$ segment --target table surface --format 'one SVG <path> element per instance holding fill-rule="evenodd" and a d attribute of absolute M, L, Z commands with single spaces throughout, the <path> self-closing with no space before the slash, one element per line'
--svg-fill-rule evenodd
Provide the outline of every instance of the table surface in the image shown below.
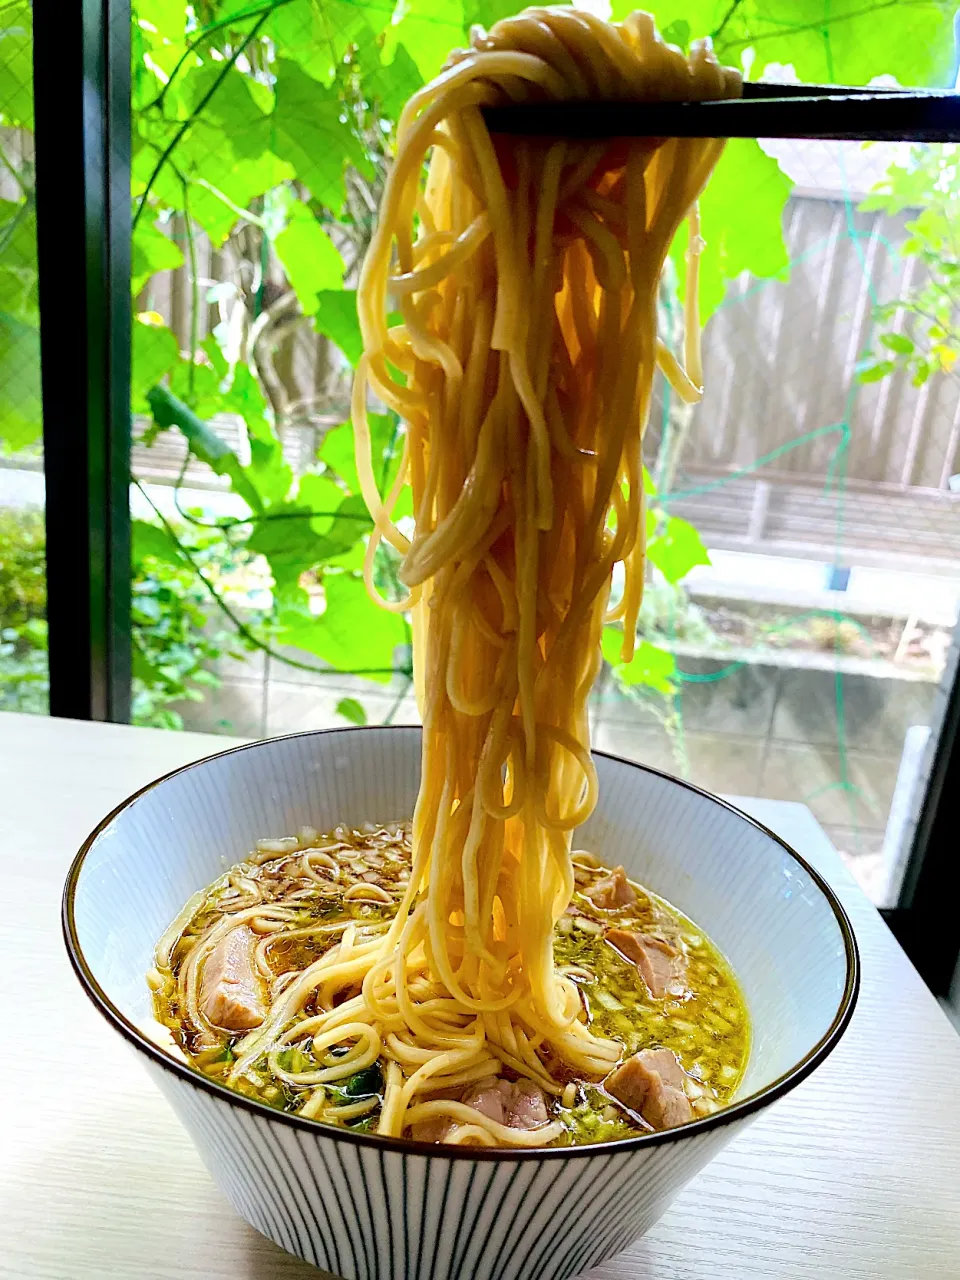
<path fill-rule="evenodd" d="M 309 1280 L 322 1274 L 281 1251 L 238 1218 L 215 1188 L 190 1141 L 131 1053 L 88 1003 L 69 968 L 59 933 L 61 887 L 74 852 L 100 817 L 134 789 L 166 770 L 234 744 L 225 738 L 0 714 L 0 856 L 6 905 L 0 916 L 0 999 L 8 1039 L 0 1091 L 0 1276 L 26 1280 L 174 1277 L 184 1280 Z M 740 800 L 819 868 L 842 898 L 854 923 L 864 964 L 860 1003 L 841 1046 L 820 1070 L 762 1116 L 687 1187 L 655 1228 L 628 1251 L 590 1273 L 593 1280 L 815 1280 L 960 1280 L 960 1039 L 807 810 L 797 803 Z"/>

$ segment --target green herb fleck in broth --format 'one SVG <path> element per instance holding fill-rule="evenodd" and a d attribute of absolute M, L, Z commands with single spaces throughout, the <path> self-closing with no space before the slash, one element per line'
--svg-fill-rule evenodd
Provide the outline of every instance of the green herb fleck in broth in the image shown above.
<path fill-rule="evenodd" d="M 645 890 L 646 903 L 630 910 L 629 920 L 641 931 L 652 930 L 666 918 L 678 929 L 680 948 L 687 962 L 683 996 L 652 998 L 636 968 L 599 935 L 577 930 L 559 933 L 554 947 L 556 962 L 561 971 L 570 966 L 593 973 L 592 981 L 579 975 L 575 979 L 589 1013 L 592 1030 L 623 1043 L 626 1056 L 648 1048 L 666 1048 L 674 1051 L 693 1080 L 689 1090 L 695 1094 L 701 1086 L 704 1092 L 700 1110 L 705 1113 L 729 1102 L 741 1080 L 749 1052 L 749 1027 L 744 1001 L 731 970 L 719 952 L 690 921 L 664 900 Z M 596 1089 L 593 1102 L 565 1111 L 564 1120 L 574 1141 L 597 1141 L 634 1134 L 638 1130 L 623 1119 L 609 1122 L 610 1132 L 598 1138 L 596 1117 L 612 1100 Z"/>

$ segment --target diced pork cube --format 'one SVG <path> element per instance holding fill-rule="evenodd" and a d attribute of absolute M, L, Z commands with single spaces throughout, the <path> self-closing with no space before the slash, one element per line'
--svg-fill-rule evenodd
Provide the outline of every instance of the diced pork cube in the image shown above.
<path fill-rule="evenodd" d="M 494 1077 L 488 1077 L 471 1086 L 461 1098 L 464 1103 L 496 1122 L 511 1128 L 522 1129 L 534 1129 L 547 1123 L 549 1117 L 543 1092 L 531 1081 L 524 1079 L 514 1082 Z"/>
<path fill-rule="evenodd" d="M 205 962 L 202 975 L 200 1007 L 203 1014 L 211 1024 L 228 1031 L 246 1031 L 261 1024 L 266 1012 L 259 978 L 255 967 L 254 950 L 257 939 L 252 930 L 245 926 L 239 926 L 226 935 L 215 947 Z"/>
<path fill-rule="evenodd" d="M 600 909 L 613 909 L 634 904 L 637 898 L 636 892 L 630 884 L 623 867 L 619 865 L 593 884 L 584 890 L 584 894 Z"/>
<path fill-rule="evenodd" d="M 679 1126 L 693 1119 L 695 1114 L 683 1089 L 684 1072 L 675 1054 L 667 1049 L 644 1050 L 628 1059 L 605 1079 L 604 1088 L 609 1095 L 640 1116 L 655 1129 L 661 1130 Z"/>
<path fill-rule="evenodd" d="M 625 957 L 636 965 L 653 998 L 661 998 L 669 992 L 681 990 L 684 973 L 684 962 L 681 952 L 668 942 L 646 934 L 615 928 L 607 931 L 604 938 Z"/>

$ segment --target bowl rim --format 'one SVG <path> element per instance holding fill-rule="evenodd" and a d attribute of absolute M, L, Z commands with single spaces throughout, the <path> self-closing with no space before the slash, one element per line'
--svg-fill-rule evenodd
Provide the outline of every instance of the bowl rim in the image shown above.
<path fill-rule="evenodd" d="M 612 1141 L 555 1148 L 494 1148 L 451 1146 L 357 1132 L 275 1109 L 224 1086 L 174 1058 L 154 1043 L 116 1006 L 94 976 L 80 945 L 74 910 L 79 877 L 88 853 L 102 834 L 121 813 L 164 782 L 217 759 L 278 742 L 331 735 L 399 731 L 422 733 L 422 725 L 394 725 L 386 726 L 348 726 L 297 732 L 239 744 L 175 768 L 139 788 L 108 813 L 89 834 L 70 865 L 63 893 L 61 914 L 63 935 L 70 962 L 83 990 L 103 1017 L 138 1050 L 179 1080 L 266 1120 L 285 1125 L 313 1136 L 409 1155 L 471 1161 L 497 1161 L 575 1159 L 618 1154 L 696 1137 L 748 1117 L 786 1095 L 806 1078 L 832 1053 L 850 1022 L 859 995 L 861 968 L 855 933 L 846 910 L 824 877 L 784 840 L 758 820 L 713 793 L 659 769 L 605 751 L 591 751 L 593 755 L 651 774 L 717 804 L 767 836 L 806 872 L 829 904 L 843 939 L 846 967 L 843 991 L 830 1026 L 800 1060 L 772 1082 L 730 1106 L 679 1127 Z"/>

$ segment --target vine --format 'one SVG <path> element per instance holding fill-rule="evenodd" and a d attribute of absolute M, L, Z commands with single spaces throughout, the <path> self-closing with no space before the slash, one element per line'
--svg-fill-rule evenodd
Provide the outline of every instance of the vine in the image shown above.
<path fill-rule="evenodd" d="M 502 0 L 404 0 L 285 0 L 234 6 L 224 0 L 179 5 L 168 0 L 136 0 L 133 30 L 133 410 L 148 447 L 167 431 L 181 436 L 187 452 L 175 490 L 182 528 L 156 513 L 152 554 L 175 572 L 194 571 L 202 592 L 242 640 L 278 660 L 318 674 L 350 673 L 381 682 L 409 679 L 409 628 L 403 618 L 376 610 L 366 596 L 360 572 L 369 524 L 354 467 L 346 390 L 360 347 L 354 279 L 373 225 L 390 154 L 393 126 L 406 99 L 440 68 L 450 49 L 466 42 L 471 23 L 489 24 L 509 11 Z M 712 31 L 721 58 L 739 59 L 750 49 L 754 76 L 770 62 L 793 66 L 799 78 L 861 83 L 883 70 L 908 83 L 937 83 L 949 67 L 953 7 L 940 0 L 864 4 L 855 0 L 797 0 L 784 22 L 761 0 L 662 0 L 653 6 L 660 29 L 682 46 L 700 31 Z M 14 0 L 0 9 L 0 169 L 12 176 L 19 198 L 0 202 L 0 446 L 14 452 L 35 447 L 40 428 L 34 211 L 30 155 L 31 18 L 29 0 Z M 782 277 L 788 269 L 780 219 L 792 186 L 756 142 L 731 143 L 703 200 L 704 266 L 700 306 L 704 322 L 722 300 L 728 281 L 747 271 L 758 277 Z M 672 480 L 695 415 L 679 424 L 670 451 L 653 470 L 665 492 L 649 487 L 649 559 L 671 587 L 708 556 L 696 529 L 670 513 Z M 190 546 L 187 530 L 221 540 L 224 553 L 269 566 L 273 600 L 267 614 L 251 622 L 240 615 Z M 671 653 L 647 639 L 628 668 L 616 668 L 619 685 L 671 698 L 681 680 Z M 212 521 L 189 511 L 179 495 L 189 463 L 211 472 L 243 507 L 242 514 Z M 374 416 L 374 445 L 384 488 L 397 472 L 403 427 L 393 415 Z M 175 329 L 164 297 L 169 274 L 183 266 L 188 274 L 188 316 Z M 304 424 L 316 433 L 317 451 L 295 475 L 283 447 Z M 673 250 L 674 280 L 663 301 L 668 311 L 686 273 L 684 237 Z M 296 352 L 311 345 L 317 385 L 306 386 L 296 368 Z M 242 423 L 242 446 L 230 449 L 217 428 L 226 417 Z M 220 254 L 217 283 L 202 282 L 202 254 Z M 376 568 L 384 590 L 390 591 L 396 569 L 383 554 Z M 910 356 L 891 336 L 884 345 L 892 359 Z M 625 16 L 631 0 L 615 0 L 613 17 Z M 171 231 L 181 227 L 186 256 Z"/>

